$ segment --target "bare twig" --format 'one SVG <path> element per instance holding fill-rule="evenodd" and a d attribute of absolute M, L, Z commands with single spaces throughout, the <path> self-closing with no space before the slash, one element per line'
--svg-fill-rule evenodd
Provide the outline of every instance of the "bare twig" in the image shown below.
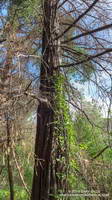
<path fill-rule="evenodd" d="M 12 150 L 13 157 L 21 180 L 21 179 L 22 183 L 27 193 L 28 193 L 29 196 L 31 194 L 25 182 L 22 173 L 21 173 L 21 170 L 19 165 L 17 159 L 16 159 L 16 155 L 14 150 L 14 147 L 13 148 Z M 13 145 L 14 146 L 14 145 Z"/>

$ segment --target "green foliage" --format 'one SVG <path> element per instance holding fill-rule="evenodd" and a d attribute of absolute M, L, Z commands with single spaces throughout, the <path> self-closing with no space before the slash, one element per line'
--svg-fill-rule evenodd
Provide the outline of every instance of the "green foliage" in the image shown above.
<path fill-rule="evenodd" d="M 32 182 L 33 171 L 33 167 L 30 163 L 30 165 L 26 164 L 28 165 L 24 165 L 24 175 L 25 181 L 30 189 Z"/>
<path fill-rule="evenodd" d="M 72 172 L 67 169 L 78 168 L 78 166 L 76 160 L 72 159 L 72 158 L 77 151 L 78 150 L 77 147 L 76 142 L 75 131 L 73 121 L 70 115 L 69 106 L 68 102 L 66 101 L 67 99 L 65 83 L 65 79 L 63 75 L 61 73 L 57 78 L 56 76 L 55 88 L 56 92 L 55 103 L 56 101 L 55 108 L 55 113 L 56 117 L 55 126 L 56 127 L 55 130 L 56 137 L 58 141 L 58 144 L 60 148 L 61 149 L 60 154 L 61 155 L 57 160 L 60 166 L 64 166 L 67 165 L 66 167 L 66 171 L 59 171 L 57 174 L 58 177 L 62 180 L 66 180 L 72 188 L 76 182 L 76 178 Z"/>
<path fill-rule="evenodd" d="M 86 150 L 84 151 L 88 152 L 89 156 L 94 157 L 98 151 L 104 147 L 105 145 L 104 141 L 103 140 L 102 138 L 101 140 L 101 136 L 102 132 L 100 128 L 92 126 L 86 118 L 83 115 L 79 116 L 81 115 L 77 116 L 77 120 L 75 122 L 75 126 L 77 134 L 77 143 L 78 143 L 81 150 Z"/>
<path fill-rule="evenodd" d="M 107 161 L 105 162 L 110 164 L 112 160 L 112 148 L 109 148 L 103 153 L 104 161 Z M 112 172 L 112 169 L 111 170 Z"/>
<path fill-rule="evenodd" d="M 65 79 L 63 75 L 61 73 L 60 76 L 56 77 L 55 88 L 56 92 L 55 101 L 56 102 L 55 107 L 56 123 L 55 121 L 56 125 L 56 132 L 58 136 L 60 142 L 64 147 L 65 141 L 65 139 L 68 144 L 70 142 L 68 141 L 73 139 L 72 136 L 74 133 L 74 129 L 73 124 L 69 111 L 69 106 L 66 100 L 67 98 L 65 88 Z"/>
<path fill-rule="evenodd" d="M 73 124 L 69 111 L 69 106 L 66 100 L 67 98 L 65 88 L 65 79 L 63 75 L 61 74 L 60 76 L 56 77 L 55 87 L 56 93 L 55 101 L 56 103 L 55 107 L 56 119 L 56 127 L 58 127 L 58 131 L 62 133 L 62 132 L 66 132 L 66 137 L 69 139 L 67 140 L 71 140 L 73 139 L 72 137 L 74 134 L 74 128 Z M 63 136 L 65 135 L 61 134 L 61 136 L 59 133 L 60 137 L 60 141 L 63 140 Z"/>
<path fill-rule="evenodd" d="M 21 188 L 23 187 L 16 187 L 15 190 L 15 200 L 27 200 L 28 199 L 28 195 L 24 189 Z M 0 199 L 3 200 L 9 200 L 10 198 L 10 193 L 8 189 L 0 189 Z"/>
<path fill-rule="evenodd" d="M 15 190 L 15 200 L 27 200 L 28 199 L 28 195 L 26 191 L 20 187 L 16 187 Z"/>
<path fill-rule="evenodd" d="M 23 0 L 25 1 L 19 0 L 11 0 L 9 1 L 8 14 L 8 23 L 10 22 L 11 27 L 11 31 L 20 31 L 22 25 L 22 28 L 24 25 L 24 30 L 26 30 L 26 34 L 27 33 L 32 30 L 33 27 L 34 29 L 34 25 L 37 29 L 36 23 L 37 25 L 37 20 L 41 19 L 40 18 L 41 6 L 40 0 Z M 40 27 L 38 27 L 38 28 L 40 32 Z"/>
<path fill-rule="evenodd" d="M 6 190 L 0 189 L 0 199 L 4 200 L 8 200 L 9 199 L 9 195 L 10 195 L 8 190 Z"/>
<path fill-rule="evenodd" d="M 33 18 L 39 15 L 40 11 L 40 0 L 27 0 L 23 1 L 19 0 L 20 1 L 16 0 L 14 0 L 12 1 L 13 5 L 13 9 L 16 10 L 16 9 L 18 10 L 17 15 L 17 16 L 22 18 L 26 20 L 24 21 L 28 21 L 27 22 L 31 20 L 32 18 L 33 16 Z"/>
<path fill-rule="evenodd" d="M 26 185 L 27 183 L 28 188 L 30 188 L 32 183 L 33 169 L 33 164 L 32 166 L 33 161 L 32 156 L 29 160 L 28 155 L 30 153 L 31 149 L 29 148 L 23 148 L 23 146 L 17 145 L 16 148 L 16 153 L 18 156 L 19 162 L 24 170 L 23 169 L 23 174 L 22 174 L 24 178 Z M 26 143 L 25 145 L 27 146 L 28 144 Z M 16 173 L 18 173 L 17 171 Z M 19 185 L 21 185 L 20 183 Z"/>

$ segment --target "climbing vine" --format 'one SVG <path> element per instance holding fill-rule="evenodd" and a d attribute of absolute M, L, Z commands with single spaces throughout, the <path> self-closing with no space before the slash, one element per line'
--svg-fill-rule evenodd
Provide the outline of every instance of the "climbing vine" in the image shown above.
<path fill-rule="evenodd" d="M 54 136 L 53 149 L 55 149 L 53 156 L 55 161 L 54 166 L 55 164 L 55 171 L 57 183 L 57 189 L 58 193 L 64 192 L 70 189 L 70 168 L 72 167 L 76 167 L 77 164 L 76 163 L 72 158 L 72 153 L 76 151 L 77 149 L 75 143 L 75 134 L 74 125 L 72 119 L 70 115 L 70 110 L 68 102 L 66 101 L 68 97 L 67 96 L 65 84 L 65 78 L 62 73 L 59 76 L 55 78 L 55 105 L 54 107 L 55 117 Z M 63 187 L 63 191 L 62 189 Z"/>

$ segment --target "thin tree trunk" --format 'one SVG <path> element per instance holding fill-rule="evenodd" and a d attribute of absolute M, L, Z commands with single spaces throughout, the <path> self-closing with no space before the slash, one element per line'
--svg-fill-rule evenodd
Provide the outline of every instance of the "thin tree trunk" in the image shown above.
<path fill-rule="evenodd" d="M 14 189 L 13 176 L 11 162 L 11 148 L 10 144 L 11 138 L 10 128 L 10 124 L 8 115 L 7 113 L 6 120 L 7 125 L 6 123 L 7 133 L 7 163 L 8 177 L 9 182 L 10 194 L 10 200 L 14 200 Z"/>
<path fill-rule="evenodd" d="M 56 13 L 57 4 L 56 6 L 56 0 L 44 0 L 43 10 L 44 18 L 43 32 L 42 43 L 42 53 L 43 57 L 41 65 L 40 80 L 40 92 L 42 96 L 46 101 L 47 102 L 40 102 L 37 112 L 37 128 L 35 146 L 35 162 L 34 173 L 32 191 L 31 200 L 47 200 L 51 197 L 49 197 L 50 189 L 50 168 L 51 156 L 52 144 L 54 128 L 54 116 L 55 114 L 53 110 L 53 106 L 55 102 L 55 86 L 54 88 L 55 81 L 55 77 L 58 72 L 56 68 L 58 66 L 59 62 L 59 56 L 58 41 L 53 41 L 56 36 L 58 27 L 58 23 Z"/>
<path fill-rule="evenodd" d="M 14 200 L 14 190 L 13 181 L 12 168 L 10 162 L 10 155 L 7 156 L 7 160 L 8 174 L 9 183 L 10 191 L 10 200 Z"/>

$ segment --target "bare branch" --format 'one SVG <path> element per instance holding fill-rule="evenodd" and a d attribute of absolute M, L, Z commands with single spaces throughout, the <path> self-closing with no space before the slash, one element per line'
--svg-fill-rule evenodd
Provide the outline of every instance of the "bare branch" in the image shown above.
<path fill-rule="evenodd" d="M 89 61 L 93 59 L 101 56 L 108 53 L 112 52 L 112 48 L 109 48 L 104 51 L 98 54 L 96 54 L 92 56 L 88 56 L 87 59 L 85 59 L 81 61 L 74 63 L 76 62 L 68 64 L 64 65 L 56 66 L 59 67 L 71 67 L 75 65 L 79 65 Z"/>
<path fill-rule="evenodd" d="M 68 0 L 64 0 L 58 7 L 58 9 L 64 5 Z"/>
<path fill-rule="evenodd" d="M 22 174 L 21 171 L 20 167 L 16 158 L 16 155 L 13 147 L 12 152 L 15 163 L 17 169 L 21 180 L 24 187 L 28 195 L 30 196 L 30 192 L 25 182 Z"/>
<path fill-rule="evenodd" d="M 105 30 L 112 28 L 112 23 L 95 29 L 94 30 L 90 30 L 84 33 L 78 35 L 74 37 L 70 38 L 69 39 L 62 42 L 63 43 L 67 43 L 76 39 L 80 38 L 84 36 L 89 35 L 93 33 L 99 32 Z"/>
<path fill-rule="evenodd" d="M 108 144 L 107 146 L 103 148 L 100 152 L 95 155 L 97 156 L 95 156 L 91 159 L 92 161 L 99 157 L 103 152 L 109 148 Z"/>
<path fill-rule="evenodd" d="M 95 0 L 84 13 L 81 14 L 70 26 L 66 29 L 65 30 L 65 31 L 56 38 L 56 40 L 60 38 L 61 37 L 71 29 L 75 24 L 89 12 L 95 5 L 99 0 Z"/>

